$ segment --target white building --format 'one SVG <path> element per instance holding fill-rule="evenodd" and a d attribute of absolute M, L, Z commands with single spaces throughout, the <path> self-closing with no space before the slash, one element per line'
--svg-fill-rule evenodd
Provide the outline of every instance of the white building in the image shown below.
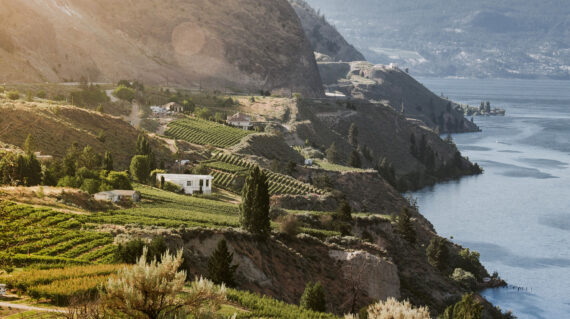
<path fill-rule="evenodd" d="M 252 126 L 251 119 L 251 117 L 239 112 L 231 116 L 228 116 L 226 122 L 230 125 L 234 126 L 239 127 L 245 130 L 249 130 Z"/>
<path fill-rule="evenodd" d="M 208 195 L 212 193 L 213 176 L 209 175 L 201 175 L 179 174 L 157 174 L 157 182 L 160 183 L 163 177 L 165 182 L 170 182 L 180 186 L 183 190 L 185 194 L 192 194 L 195 192 L 199 192 L 201 189 L 204 194 Z"/>
<path fill-rule="evenodd" d="M 125 201 L 139 202 L 141 199 L 141 193 L 137 191 L 129 190 L 113 190 L 111 191 L 106 191 L 98 193 L 94 195 L 95 200 L 104 201 L 118 202 Z"/>

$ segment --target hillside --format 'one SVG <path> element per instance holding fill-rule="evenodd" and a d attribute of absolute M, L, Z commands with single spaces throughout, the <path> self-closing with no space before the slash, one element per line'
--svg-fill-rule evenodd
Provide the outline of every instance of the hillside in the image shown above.
<path fill-rule="evenodd" d="M 60 159 L 64 156 L 73 143 L 77 143 L 80 149 L 89 144 L 98 154 L 104 154 L 106 150 L 111 152 L 117 169 L 127 169 L 134 154 L 136 141 L 139 132 L 120 118 L 72 106 L 42 102 L 11 101 L 0 99 L 0 141 L 23 148 L 26 138 L 30 134 L 34 141 L 35 150 L 40 152 L 44 155 L 50 155 Z M 154 139 L 151 142 L 157 156 L 157 160 L 169 160 L 171 153 L 162 140 Z"/>
<path fill-rule="evenodd" d="M 549 0 L 540 2 L 511 0 L 497 1 L 430 1 L 429 5 L 419 0 L 388 1 L 366 0 L 345 1 L 341 0 L 306 0 L 309 4 L 326 16 L 355 47 L 365 54 L 369 61 L 382 64 L 397 63 L 403 68 L 409 68 L 414 75 L 435 76 L 451 76 L 491 78 L 541 78 L 570 79 L 570 36 L 570 3 L 560 0 Z"/>
<path fill-rule="evenodd" d="M 324 54 L 330 57 L 335 61 L 343 61 L 347 62 L 354 61 L 361 61 L 365 60 L 364 56 L 350 44 L 343 37 L 328 21 L 303 0 L 288 0 L 295 10 L 301 21 L 304 31 L 312 46 L 314 51 Z"/>
<path fill-rule="evenodd" d="M 176 85 L 187 87 L 226 87 L 242 90 L 276 89 L 283 88 L 301 92 L 306 95 L 317 96 L 323 94 L 312 50 L 294 11 L 286 0 L 257 1 L 242 0 L 221 4 L 207 0 L 173 1 L 144 0 L 133 3 L 108 0 L 99 1 L 79 0 L 25 2 L 14 0 L 3 0 L 0 15 L 0 82 L 60 82 L 78 80 L 83 76 L 95 82 L 116 82 L 122 78 L 135 79 L 149 84 Z"/>
<path fill-rule="evenodd" d="M 421 121 L 422 124 L 434 129 L 438 128 L 440 133 L 474 132 L 479 130 L 475 124 L 464 118 L 464 112 L 458 105 L 440 97 L 433 93 L 407 73 L 398 68 L 363 62 L 342 63 L 334 62 L 319 62 L 318 64 L 323 82 L 328 91 L 339 92 L 354 98 L 363 99 L 378 103 L 386 103 L 406 117 Z"/>

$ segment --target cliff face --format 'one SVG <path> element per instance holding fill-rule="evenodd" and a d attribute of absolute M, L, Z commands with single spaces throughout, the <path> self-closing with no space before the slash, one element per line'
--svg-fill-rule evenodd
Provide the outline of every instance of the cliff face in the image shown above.
<path fill-rule="evenodd" d="M 440 133 L 455 132 L 471 132 L 479 130 L 477 126 L 464 118 L 464 113 L 456 103 L 443 99 L 429 90 L 405 72 L 396 67 L 392 67 L 363 62 L 339 63 L 321 62 L 319 66 L 323 82 L 329 90 L 341 92 L 346 95 L 356 98 L 366 99 L 375 102 L 384 102 L 408 118 L 414 119 L 433 129 L 438 128 Z"/>
<path fill-rule="evenodd" d="M 300 19 L 305 33 L 311 43 L 314 51 L 327 55 L 335 61 L 364 61 L 365 57 L 361 53 L 345 40 L 345 38 L 322 16 L 303 0 L 289 0 Z"/>
<path fill-rule="evenodd" d="M 166 2 L 157 0 L 127 1 L 103 0 L 99 1 L 81 0 L 34 1 L 0 0 L 0 82 L 25 82 L 78 80 L 83 75 L 92 81 L 113 82 L 125 78 L 136 79 L 149 84 L 225 87 L 254 90 L 283 88 L 298 91 L 310 96 L 322 95 L 322 88 L 313 52 L 294 10 L 286 0 L 273 0 L 267 1 L 241 0 L 228 2 L 205 0 L 175 0 Z"/>

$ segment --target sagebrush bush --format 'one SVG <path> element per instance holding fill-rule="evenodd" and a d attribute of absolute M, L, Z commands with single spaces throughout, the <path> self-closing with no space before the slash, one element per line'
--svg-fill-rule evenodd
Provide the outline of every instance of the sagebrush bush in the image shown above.
<path fill-rule="evenodd" d="M 379 302 L 368 307 L 368 319 L 430 319 L 429 311 L 427 307 L 414 308 L 408 301 L 400 302 L 393 298 L 389 298 L 383 302 Z M 356 315 L 347 315 L 344 319 L 356 319 Z"/>

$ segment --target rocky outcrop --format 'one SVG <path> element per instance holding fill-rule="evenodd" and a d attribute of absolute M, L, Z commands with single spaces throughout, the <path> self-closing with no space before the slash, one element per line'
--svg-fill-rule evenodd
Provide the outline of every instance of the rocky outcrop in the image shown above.
<path fill-rule="evenodd" d="M 464 113 L 459 105 L 434 94 L 404 71 L 394 66 L 376 65 L 366 62 L 339 63 L 335 62 L 322 62 L 318 64 L 323 83 L 329 91 L 338 91 L 350 97 L 369 100 L 378 103 L 385 103 L 401 114 L 433 129 L 438 128 L 440 133 L 451 132 L 471 132 L 479 130 L 477 126 L 464 118 Z"/>
<path fill-rule="evenodd" d="M 83 0 L 34 1 L 2 0 L 0 15 L 0 82 L 56 82 L 79 80 L 82 76 L 94 82 L 115 82 L 121 79 L 136 79 L 147 84 L 192 87 L 229 87 L 241 90 L 268 90 L 281 88 L 300 92 L 308 96 L 320 96 L 323 92 L 312 48 L 305 35 L 299 19 L 287 0 L 258 1 L 254 0 L 240 0 L 221 3 L 208 0 L 176 0 L 167 2 L 156 0 L 123 1 L 103 0 L 99 1 Z"/>
<path fill-rule="evenodd" d="M 366 59 L 356 48 L 347 42 L 341 34 L 321 15 L 303 0 L 289 0 L 292 6 L 295 10 L 301 21 L 305 33 L 311 43 L 314 51 L 325 54 L 330 57 L 335 61 L 362 61 Z"/>

